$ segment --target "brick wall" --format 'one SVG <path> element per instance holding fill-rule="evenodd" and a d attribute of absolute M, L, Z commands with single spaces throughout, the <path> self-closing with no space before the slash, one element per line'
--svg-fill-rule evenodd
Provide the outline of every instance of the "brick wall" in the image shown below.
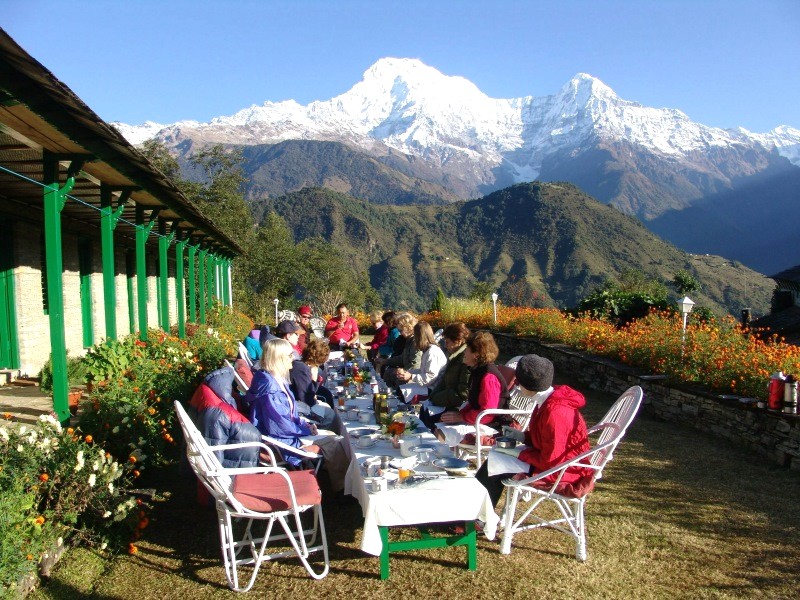
<path fill-rule="evenodd" d="M 544 344 L 530 338 L 522 338 L 500 333 L 493 333 L 502 352 L 513 356 L 534 353 L 544 356 L 553 361 L 557 371 L 589 388 L 620 394 L 630 386 L 639 385 L 644 389 L 644 410 L 661 419 L 689 426 L 741 445 L 777 464 L 800 471 L 800 417 L 781 414 L 748 407 L 736 398 L 726 398 L 696 387 L 667 384 L 664 380 L 614 361 L 582 352 L 561 344 Z"/>

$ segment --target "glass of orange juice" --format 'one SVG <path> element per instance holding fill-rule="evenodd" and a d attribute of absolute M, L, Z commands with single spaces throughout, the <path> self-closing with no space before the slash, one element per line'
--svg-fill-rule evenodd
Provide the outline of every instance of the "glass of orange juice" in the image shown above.
<path fill-rule="evenodd" d="M 411 476 L 412 472 L 409 468 L 399 468 L 398 470 L 399 480 L 401 483 L 410 476 Z"/>

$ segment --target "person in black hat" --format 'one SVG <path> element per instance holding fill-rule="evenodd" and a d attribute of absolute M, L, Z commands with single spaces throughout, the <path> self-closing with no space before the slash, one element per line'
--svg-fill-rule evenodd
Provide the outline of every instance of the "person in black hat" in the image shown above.
<path fill-rule="evenodd" d="M 297 322 L 290 320 L 284 320 L 276 326 L 275 333 L 276 337 L 287 340 L 292 346 L 295 355 L 294 360 L 300 360 L 301 356 L 301 351 L 298 346 L 299 334 L 303 329 Z"/>
<path fill-rule="evenodd" d="M 512 449 L 493 449 L 475 476 L 488 490 L 492 503 L 496 506 L 504 488 L 502 481 L 511 477 L 522 478 L 545 471 L 589 450 L 587 426 L 579 410 L 586 404 L 583 394 L 565 385 L 553 386 L 554 367 L 549 359 L 533 354 L 522 356 L 516 367 L 516 383 L 528 393 L 536 395 L 537 405 L 524 436 L 524 444 Z M 568 469 L 559 484 L 564 494 L 579 497 L 589 492 L 593 486 L 593 470 L 575 467 Z M 543 483 L 555 483 L 554 479 Z"/>

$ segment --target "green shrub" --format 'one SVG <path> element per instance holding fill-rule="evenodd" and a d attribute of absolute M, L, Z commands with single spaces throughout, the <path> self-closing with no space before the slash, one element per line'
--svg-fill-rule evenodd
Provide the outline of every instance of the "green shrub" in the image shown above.
<path fill-rule="evenodd" d="M 14 587 L 21 576 L 36 571 L 42 553 L 54 547 L 60 539 L 75 543 L 84 542 L 104 548 L 109 544 L 118 549 L 130 541 L 133 528 L 138 522 L 135 499 L 127 493 L 129 468 L 108 458 L 104 449 L 94 443 L 93 439 L 76 435 L 72 429 L 64 430 L 52 416 L 42 416 L 36 426 L 14 425 L 0 426 L 0 590 L 13 595 Z"/>

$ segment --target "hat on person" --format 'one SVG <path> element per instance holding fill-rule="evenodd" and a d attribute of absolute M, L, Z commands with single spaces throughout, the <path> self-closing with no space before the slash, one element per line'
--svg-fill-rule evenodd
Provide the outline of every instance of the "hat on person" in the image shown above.
<path fill-rule="evenodd" d="M 276 327 L 275 333 L 278 337 L 282 337 L 291 333 L 294 333 L 302 330 L 301 326 L 293 321 L 289 320 L 284 320 Z"/>
<path fill-rule="evenodd" d="M 549 359 L 533 354 L 529 354 L 522 357 L 518 362 L 516 368 L 516 375 L 517 383 L 527 390 L 538 392 L 546 390 L 552 386 L 554 371 L 553 363 Z"/>
<path fill-rule="evenodd" d="M 306 305 L 304 305 L 299 307 L 297 312 L 301 316 L 310 316 L 314 313 L 313 312 L 310 306 Z"/>

